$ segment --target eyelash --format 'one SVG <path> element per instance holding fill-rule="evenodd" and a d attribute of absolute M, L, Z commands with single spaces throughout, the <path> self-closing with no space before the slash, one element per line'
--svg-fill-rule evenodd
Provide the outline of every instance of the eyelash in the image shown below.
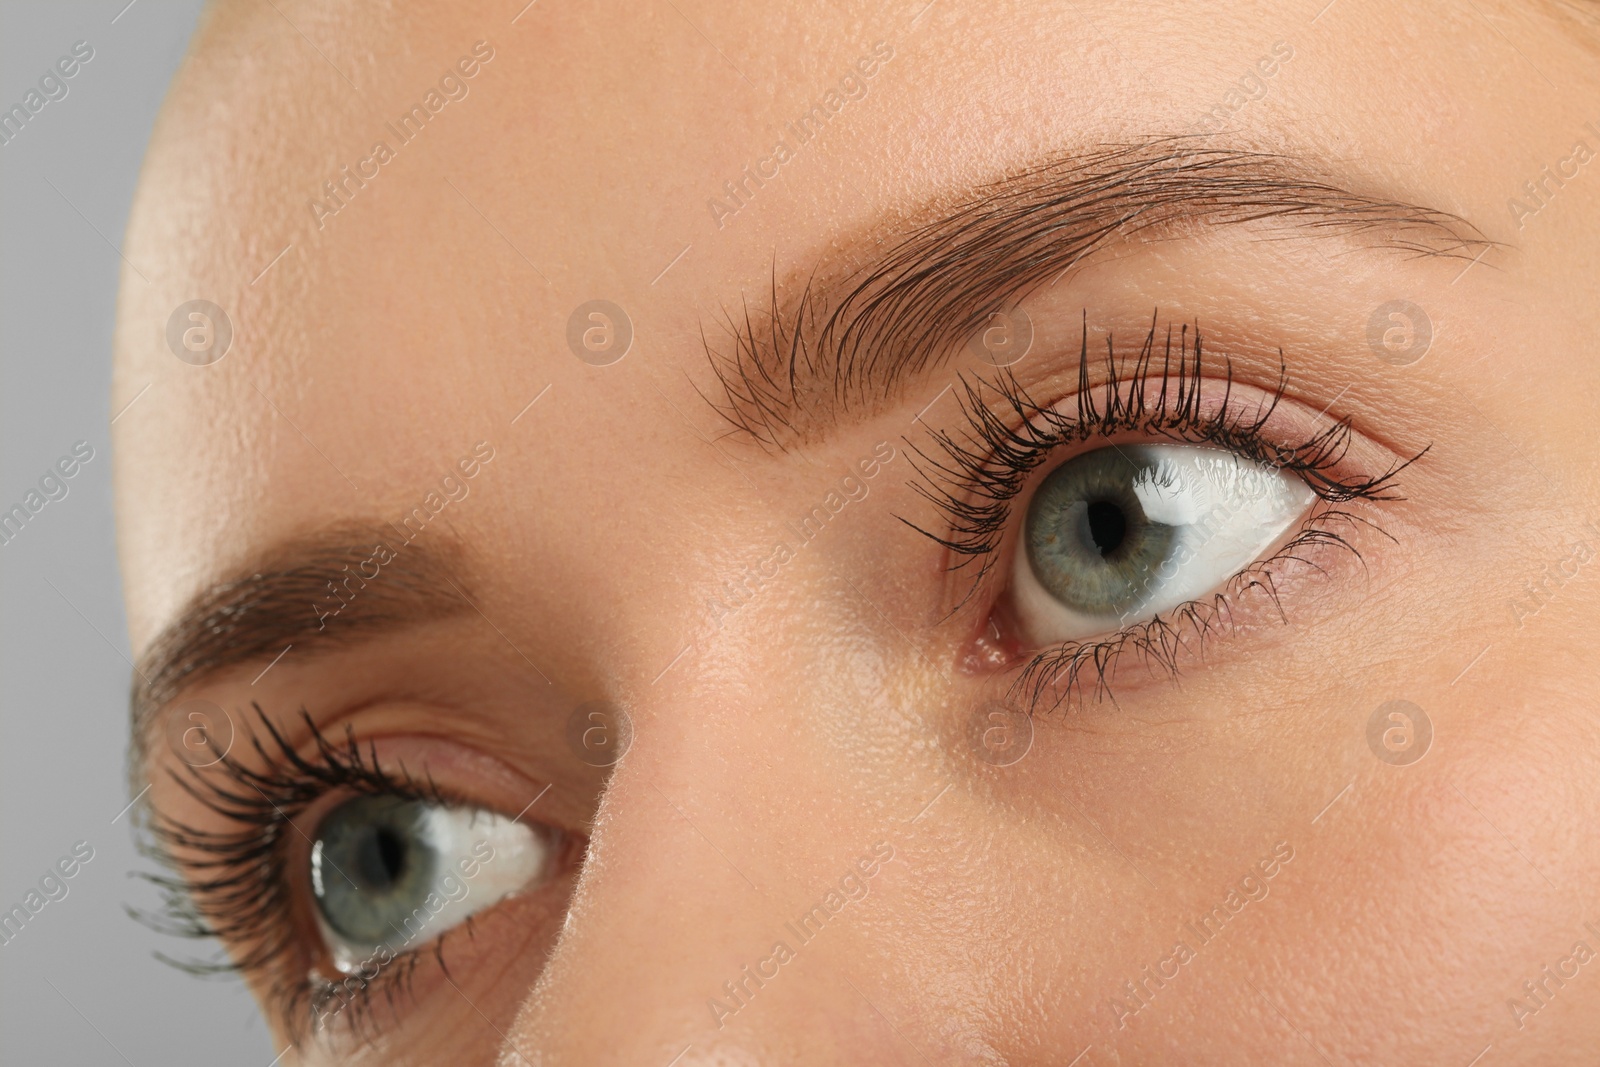
<path fill-rule="evenodd" d="M 1062 447 L 1127 431 L 1220 448 L 1302 477 L 1323 504 L 1276 555 L 1248 566 L 1210 599 L 1193 601 L 1101 639 L 1069 642 L 1036 652 L 1022 666 L 1010 694 L 1034 714 L 1053 693 L 1055 707 L 1080 697 L 1091 680 L 1095 700 L 1109 698 L 1108 672 L 1128 648 L 1175 677 L 1186 626 L 1200 639 L 1231 619 L 1233 598 L 1254 587 L 1280 606 L 1270 567 L 1291 559 L 1317 567 L 1298 553 L 1321 544 L 1361 554 L 1332 523 L 1361 524 L 1384 534 L 1370 519 L 1339 507 L 1355 500 L 1396 501 L 1395 476 L 1428 452 L 1427 448 L 1376 477 L 1335 477 L 1353 432 L 1347 417 L 1290 448 L 1271 442 L 1263 429 L 1288 387 L 1281 354 L 1279 381 L 1268 403 L 1247 414 L 1234 410 L 1231 364 L 1225 361 L 1223 402 L 1210 414 L 1200 410 L 1205 364 L 1200 327 L 1181 326 L 1175 353 L 1170 325 L 1158 357 L 1156 319 L 1128 370 L 1108 334 L 1102 384 L 1092 387 L 1085 315 L 1075 413 L 1066 414 L 1036 403 L 1007 370 L 994 381 L 962 379 L 962 409 L 969 431 L 962 437 L 935 430 L 935 456 L 908 440 L 920 478 L 913 488 L 943 513 L 948 533 L 939 534 L 902 520 L 953 554 L 952 571 L 978 564 L 971 585 L 951 614 L 971 599 L 998 561 L 1015 501 L 1038 469 Z M 262 770 L 253 770 L 227 754 L 217 761 L 227 783 L 193 769 L 172 777 L 190 796 L 236 829 L 201 830 L 154 811 L 140 851 L 181 876 L 142 875 L 162 893 L 162 908 L 133 915 L 161 933 L 253 946 L 230 962 L 162 959 L 194 974 L 265 973 L 295 953 L 296 926 L 286 853 L 294 819 L 333 790 L 460 805 L 428 781 L 384 771 L 348 731 L 342 745 L 331 742 L 301 710 L 316 751 L 307 759 L 291 746 L 258 705 L 252 706 L 270 741 L 250 738 Z M 413 950 L 359 988 L 340 1014 L 358 1032 L 371 1015 L 374 990 L 381 990 L 393 1011 L 421 955 Z M 285 1020 L 316 1019 L 333 996 L 334 983 L 312 974 L 297 980 L 282 966 L 272 997 L 284 1005 Z M 458 930 L 471 934 L 472 918 L 435 940 L 432 953 L 443 968 L 443 941 Z"/>
<path fill-rule="evenodd" d="M 221 831 L 195 828 L 153 809 L 139 845 L 141 854 L 178 873 L 178 878 L 142 872 L 141 877 L 157 887 L 163 902 L 156 912 L 133 911 L 133 917 L 160 933 L 194 939 L 218 938 L 230 947 L 252 946 L 234 961 L 179 960 L 157 952 L 158 958 L 189 973 L 203 975 L 275 973 L 270 999 L 282 1005 L 284 1025 L 298 1043 L 307 1025 L 316 1028 L 340 985 L 354 995 L 334 1015 L 360 1034 L 374 1009 L 373 993 L 381 991 L 392 1013 L 407 990 L 423 949 L 399 954 L 374 977 L 351 984 L 324 978 L 307 966 L 304 977 L 295 977 L 291 963 L 297 952 L 297 925 L 287 854 L 297 817 L 335 789 L 354 795 L 384 795 L 457 807 L 465 802 L 441 791 L 430 778 L 419 782 L 401 767 L 396 774 L 382 769 L 370 744 L 365 753 L 348 728 L 342 745 L 327 739 L 304 708 L 299 712 L 316 749 L 310 757 L 300 755 L 257 704 L 251 705 L 269 740 L 253 734 L 249 740 L 262 769 L 256 770 L 225 754 L 212 767 L 222 775 L 207 775 L 192 766 L 186 776 L 173 770 L 172 777 L 193 799 L 235 828 Z M 432 953 L 442 969 L 444 941 L 459 931 L 472 935 L 472 917 L 433 940 Z"/>
<path fill-rule="evenodd" d="M 1200 326 L 1182 325 L 1175 339 L 1170 323 L 1157 355 L 1158 312 L 1130 367 L 1107 334 L 1103 383 L 1092 386 L 1086 312 L 1080 352 L 1076 411 L 1068 415 L 1035 402 L 1007 369 L 992 381 L 962 377 L 961 405 L 968 431 L 960 438 L 944 430 L 933 430 L 933 454 L 907 440 L 919 476 L 912 488 L 942 512 L 947 532 L 940 535 L 902 517 L 902 521 L 952 553 L 951 572 L 978 564 L 970 586 L 950 612 L 954 615 L 974 596 L 999 560 L 1015 501 L 1038 469 L 1062 447 L 1127 432 L 1216 447 L 1301 477 L 1321 501 L 1296 535 L 1273 556 L 1248 565 L 1211 598 L 1184 603 L 1146 622 L 1129 625 L 1105 638 L 1068 642 L 1035 652 L 1012 683 L 1009 697 L 1031 713 L 1083 699 L 1090 681 L 1093 700 L 1111 699 L 1108 677 L 1117 660 L 1130 649 L 1172 678 L 1177 676 L 1187 630 L 1200 642 L 1217 627 L 1231 623 L 1234 600 L 1251 588 L 1264 592 L 1282 616 L 1271 567 L 1292 560 L 1320 570 L 1300 553 L 1322 545 L 1362 555 L 1334 525 L 1365 526 L 1389 538 L 1372 520 L 1340 506 L 1355 501 L 1398 501 L 1394 478 L 1429 451 L 1427 447 L 1375 477 L 1335 475 L 1351 445 L 1351 421 L 1345 417 L 1292 447 L 1271 441 L 1264 429 L 1289 385 L 1281 351 L 1278 383 L 1268 402 L 1247 413 L 1235 410 L 1232 364 L 1224 358 L 1223 398 L 1212 412 L 1201 410 L 1206 366 Z"/>

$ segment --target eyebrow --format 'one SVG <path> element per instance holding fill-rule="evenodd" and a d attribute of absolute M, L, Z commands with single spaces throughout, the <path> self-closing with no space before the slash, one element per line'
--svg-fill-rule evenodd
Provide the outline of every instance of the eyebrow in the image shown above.
<path fill-rule="evenodd" d="M 229 575 L 199 592 L 140 656 L 131 690 L 132 767 L 136 773 L 146 765 L 150 732 L 161 708 L 185 689 L 236 665 L 278 656 L 292 646 L 297 654 L 324 652 L 409 626 L 475 611 L 463 574 L 464 548 L 442 533 L 424 545 L 397 535 L 397 528 L 383 523 L 352 523 L 275 543 L 261 554 L 255 565 Z"/>
<path fill-rule="evenodd" d="M 998 309 L 1080 265 L 1117 235 L 1178 238 L 1202 224 L 1229 225 L 1278 220 L 1318 233 L 1335 233 L 1412 256 L 1472 259 L 1494 245 L 1460 216 L 1338 187 L 1292 156 L 1204 146 L 1187 135 L 1101 149 L 1046 162 L 924 208 L 898 235 L 867 234 L 857 243 L 869 250 L 858 267 L 815 267 L 780 286 L 775 268 L 769 307 L 728 319 L 734 350 L 706 349 L 724 396 L 712 404 L 737 432 L 773 449 L 818 436 L 846 417 L 865 415 L 936 364 Z M 134 768 L 144 767 L 151 728 L 160 709 L 183 690 L 233 666 L 277 656 L 289 647 L 314 653 L 475 610 L 463 577 L 463 546 L 443 536 L 421 546 L 384 523 L 354 523 L 277 543 L 261 553 L 257 564 L 222 579 L 198 593 L 140 657 L 130 698 Z M 381 544 L 396 557 L 368 579 L 360 567 Z M 338 614 L 319 619 L 318 604 Z"/>
<path fill-rule="evenodd" d="M 720 394 L 706 397 L 735 433 L 776 451 L 820 437 L 838 422 L 880 411 L 910 381 L 939 365 L 994 312 L 1038 290 L 1084 262 L 1118 235 L 1154 240 L 1194 236 L 1206 227 L 1275 222 L 1318 236 L 1337 237 L 1415 257 L 1477 259 L 1495 244 L 1459 215 L 1342 187 L 1300 158 L 1277 153 L 1209 146 L 1207 135 L 1185 134 L 1102 148 L 1041 163 L 925 209 L 897 234 L 869 233 L 858 240 L 860 265 L 816 266 L 780 281 L 775 265 L 768 305 L 723 316 L 730 343 L 704 342 Z"/>

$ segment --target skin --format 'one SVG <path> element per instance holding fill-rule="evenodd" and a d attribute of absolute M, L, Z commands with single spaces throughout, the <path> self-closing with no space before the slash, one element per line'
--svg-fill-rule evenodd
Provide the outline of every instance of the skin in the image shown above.
<path fill-rule="evenodd" d="M 405 513 L 480 440 L 495 454 L 423 538 L 460 549 L 457 573 L 478 607 L 380 636 L 262 656 L 181 688 L 244 722 L 255 700 L 301 744 L 300 707 L 486 807 L 536 822 L 568 832 L 580 849 L 549 885 L 479 914 L 474 937 L 445 940 L 454 990 L 425 951 L 409 991 L 358 1034 L 305 1035 L 283 1063 L 669 1063 L 786 1063 L 1579 1063 L 1600 1047 L 1600 956 L 1519 1015 L 1508 1005 L 1581 942 L 1600 950 L 1597 745 L 1600 474 L 1588 441 L 1600 397 L 1600 179 L 1592 162 L 1519 221 L 1506 202 L 1583 140 L 1600 152 L 1600 31 L 1582 15 L 1539 4 L 1408 5 L 1342 0 L 1314 20 L 1316 5 L 938 4 L 926 12 L 855 5 L 544 5 L 414 4 L 385 14 L 297 3 L 220 5 L 205 18 L 155 132 L 128 236 L 119 321 L 114 411 L 150 388 L 115 426 L 120 545 L 133 645 L 143 655 L 195 596 L 288 539 Z M 1258 596 L 1171 679 L 1130 663 L 1111 678 L 1113 696 L 1040 711 L 1026 758 L 1003 768 L 973 758 L 966 725 L 1005 685 L 965 660 L 1001 585 L 962 607 L 942 549 L 899 521 L 942 522 L 914 491 L 911 447 L 962 423 L 946 386 L 974 363 L 959 354 L 861 420 L 779 453 L 734 434 L 700 395 L 717 396 L 700 338 L 730 308 L 850 240 L 1037 160 L 1185 128 L 1280 39 L 1295 53 L 1229 123 L 1241 142 L 1329 163 L 1346 184 L 1455 214 L 1499 244 L 1479 260 L 1405 256 L 1290 230 L 1207 228 L 1183 241 L 1124 240 L 1027 304 L 1039 334 L 1023 369 L 1041 402 L 1073 402 L 1080 320 L 1139 337 L 1150 319 L 1203 323 L 1269 393 L 1283 348 L 1302 415 L 1353 420 L 1355 456 L 1378 467 L 1429 448 L 1345 551 L 1285 574 L 1278 611 Z M 306 200 L 478 39 L 495 55 L 424 133 L 319 229 Z M 704 202 L 878 39 L 895 53 L 820 137 L 720 228 Z M 706 605 L 882 441 L 896 457 L 748 603 L 719 619 Z M 1122 988 L 1169 958 L 1187 923 L 1225 900 L 1277 848 L 1293 855 L 1136 1013 Z M 610 775 L 578 762 L 561 737 L 573 705 L 597 698 L 628 709 L 633 746 Z M 180 363 L 162 341 L 171 309 L 199 294 L 228 309 L 234 347 L 210 367 Z M 621 363 L 588 366 L 563 341 L 572 308 L 599 296 L 625 307 L 637 335 Z M 1401 368 L 1375 357 L 1366 331 L 1374 307 L 1400 297 L 1427 309 L 1434 341 L 1422 360 Z M 1375 758 L 1367 721 L 1391 699 L 1423 708 L 1434 733 L 1425 757 L 1402 767 Z M 894 856 L 803 946 L 785 930 L 881 842 Z M 796 957 L 721 1026 L 707 1003 L 782 938 Z M 209 817 L 166 773 L 181 763 L 157 730 L 147 767 L 156 810 L 203 825 Z M 252 979 L 282 1043 L 293 1038 L 269 980 Z"/>

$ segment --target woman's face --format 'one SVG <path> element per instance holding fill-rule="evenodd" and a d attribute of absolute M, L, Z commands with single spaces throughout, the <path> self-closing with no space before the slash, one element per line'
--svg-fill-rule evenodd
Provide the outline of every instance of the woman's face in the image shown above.
<path fill-rule="evenodd" d="M 1600 68 L 1593 10 L 1553 3 L 1118 5 L 1096 3 L 715 5 L 485 3 L 387 9 L 224 4 L 205 19 L 155 135 L 126 247 L 115 398 L 121 551 L 136 649 L 136 737 L 156 834 L 298 1063 L 1563 1063 L 1600 1043 L 1600 842 L 1596 842 L 1600 476 L 1590 441 L 1600 397 Z"/>

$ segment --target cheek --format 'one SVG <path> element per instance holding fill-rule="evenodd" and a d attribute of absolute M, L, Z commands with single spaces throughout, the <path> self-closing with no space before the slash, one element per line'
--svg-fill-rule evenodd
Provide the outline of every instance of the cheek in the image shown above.
<path fill-rule="evenodd" d="M 1296 858 L 1271 882 L 1269 956 L 1282 961 L 1278 1003 L 1295 1005 L 1298 1025 L 1327 1037 L 1324 1047 L 1353 1048 L 1386 1032 L 1398 1043 L 1387 1048 L 1402 1061 L 1426 1059 L 1428 1049 L 1474 1034 L 1464 1062 L 1486 1043 L 1516 1040 L 1527 1048 L 1591 1047 L 1600 1033 L 1600 1014 L 1570 1009 L 1600 1000 L 1600 974 L 1582 975 L 1562 993 L 1565 1001 L 1541 1016 L 1538 1030 L 1518 1031 L 1505 1002 L 1588 935 L 1566 887 L 1593 885 L 1600 874 L 1600 852 L 1571 813 L 1596 810 L 1595 769 L 1574 758 L 1573 730 L 1559 715 L 1523 716 L 1514 730 L 1496 720 L 1493 709 L 1458 707 L 1437 715 L 1434 749 L 1414 766 L 1362 769 L 1351 792 L 1297 843 Z"/>

